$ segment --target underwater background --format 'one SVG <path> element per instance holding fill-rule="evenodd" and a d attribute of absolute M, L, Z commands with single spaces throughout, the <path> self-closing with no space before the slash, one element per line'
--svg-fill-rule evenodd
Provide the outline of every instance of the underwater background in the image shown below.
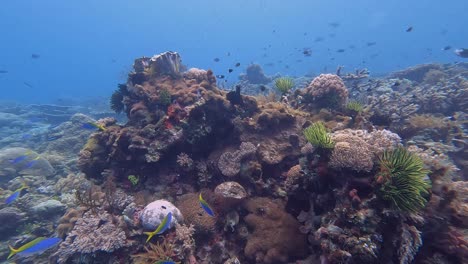
<path fill-rule="evenodd" d="M 2 99 L 10 99 L 28 102 L 51 102 L 58 98 L 69 98 L 108 95 L 118 81 L 123 81 L 135 57 L 171 50 L 183 54 L 185 65 L 213 69 L 216 74 L 224 74 L 231 65 L 239 61 L 243 66 L 229 77 L 230 84 L 235 82 L 240 71 L 252 62 L 263 64 L 274 63 L 264 70 L 270 74 L 279 72 L 285 75 L 300 75 L 333 71 L 339 65 L 344 65 L 350 71 L 356 68 L 369 68 L 374 74 L 382 74 L 420 63 L 435 62 L 447 63 L 461 60 L 450 51 L 443 51 L 444 46 L 459 48 L 466 44 L 468 36 L 466 10 L 468 3 L 462 0 L 438 1 L 404 1 L 400 0 L 379 2 L 362 0 L 350 1 L 317 1 L 297 0 L 286 3 L 280 0 L 202 1 L 161 1 L 143 0 L 133 4 L 125 0 L 81 1 L 58 1 L 54 0 L 32 1 L 4 1 L 0 10 L 0 32 L 2 39 L 0 54 L 0 70 L 8 70 L 8 75 L 0 74 L 1 87 L 10 87 L 2 95 Z M 302 53 L 304 48 L 310 48 L 313 56 L 305 58 Z M 41 59 L 31 59 L 31 54 L 39 54 Z M 213 61 L 217 56 L 221 59 L 218 64 Z M 415 28 L 410 32 L 404 31 L 410 27 Z"/>
<path fill-rule="evenodd" d="M 467 0 L 389 1 L 238 0 L 234 1 L 80 0 L 4 1 L 0 8 L 0 162 L 0 264 L 6 263 L 219 264 L 394 264 L 468 264 L 468 25 Z"/>

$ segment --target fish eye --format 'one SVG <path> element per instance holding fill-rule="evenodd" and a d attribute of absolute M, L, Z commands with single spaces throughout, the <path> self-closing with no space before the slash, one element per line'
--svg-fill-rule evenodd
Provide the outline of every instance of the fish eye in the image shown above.
<path fill-rule="evenodd" d="M 161 206 L 162 209 L 168 209 L 164 206 Z"/>

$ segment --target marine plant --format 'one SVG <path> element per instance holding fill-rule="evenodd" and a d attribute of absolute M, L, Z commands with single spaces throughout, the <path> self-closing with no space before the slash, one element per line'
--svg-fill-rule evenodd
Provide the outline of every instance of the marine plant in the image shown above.
<path fill-rule="evenodd" d="M 138 184 L 139 180 L 140 179 L 136 176 L 134 175 L 130 175 L 127 177 L 130 182 L 133 185 L 131 186 L 136 186 Z"/>
<path fill-rule="evenodd" d="M 346 108 L 347 110 L 352 111 L 358 113 L 362 112 L 364 107 L 363 104 L 357 101 L 352 100 L 347 103 Z"/>
<path fill-rule="evenodd" d="M 280 91 L 283 94 L 285 94 L 294 87 L 294 83 L 293 79 L 286 77 L 282 77 L 275 80 L 275 86 L 279 92 Z"/>
<path fill-rule="evenodd" d="M 117 113 L 121 113 L 125 108 L 125 106 L 123 102 L 124 96 L 128 93 L 126 84 L 118 84 L 118 89 L 113 92 L 110 99 L 110 108 Z"/>
<path fill-rule="evenodd" d="M 166 89 L 161 89 L 159 92 L 158 104 L 164 108 L 165 108 L 171 104 L 171 96 L 170 92 Z"/>
<path fill-rule="evenodd" d="M 424 169 L 422 159 L 404 148 L 400 147 L 390 151 L 386 151 L 379 157 L 380 165 L 380 171 L 376 176 L 377 183 L 381 185 L 377 193 L 383 200 L 391 202 L 392 205 L 399 210 L 409 212 L 417 212 L 425 207 L 431 185 L 429 180 L 426 180 L 426 176 L 429 171 Z"/>
<path fill-rule="evenodd" d="M 308 142 L 309 142 L 314 146 L 320 148 L 329 149 L 333 148 L 335 144 L 331 138 L 328 134 L 323 122 L 315 122 L 310 126 L 308 127 L 303 131 L 304 135 Z"/>

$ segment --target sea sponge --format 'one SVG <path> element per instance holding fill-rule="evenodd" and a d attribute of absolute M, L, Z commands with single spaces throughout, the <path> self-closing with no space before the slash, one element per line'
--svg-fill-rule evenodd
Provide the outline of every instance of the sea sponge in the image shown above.
<path fill-rule="evenodd" d="M 348 96 L 348 91 L 342 79 L 338 75 L 330 74 L 322 74 L 315 78 L 314 78 L 307 88 L 305 90 L 305 95 L 312 97 L 315 102 L 322 107 L 334 107 L 340 108 L 345 107 Z"/>
<path fill-rule="evenodd" d="M 223 182 L 216 187 L 214 192 L 216 196 L 216 198 L 220 203 L 222 208 L 226 210 L 231 210 L 235 206 L 241 203 L 248 195 L 247 191 L 245 190 L 243 186 L 236 182 L 231 181 L 227 182 Z"/>
<path fill-rule="evenodd" d="M 290 257 L 301 257 L 305 255 L 306 251 L 306 236 L 299 231 L 300 224 L 295 218 L 284 210 L 284 206 L 279 203 L 268 198 L 261 197 L 257 197 L 248 200 L 245 204 L 245 208 L 250 213 L 244 219 L 247 225 L 253 229 L 253 233 L 249 236 L 245 249 L 245 254 L 248 258 L 252 259 L 257 263 L 270 263 L 287 262 Z"/>
<path fill-rule="evenodd" d="M 181 211 L 187 225 L 193 225 L 197 232 L 206 233 L 212 233 L 215 229 L 216 222 L 215 218 L 209 215 L 204 211 L 200 205 L 199 200 L 198 193 L 190 193 L 180 197 L 176 204 L 180 211 Z M 210 199 L 211 195 L 204 194 L 203 197 L 211 206 L 212 202 Z"/>

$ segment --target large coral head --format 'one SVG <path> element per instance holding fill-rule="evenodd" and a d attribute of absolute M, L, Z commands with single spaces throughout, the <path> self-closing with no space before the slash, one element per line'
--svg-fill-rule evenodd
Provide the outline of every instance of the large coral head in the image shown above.
<path fill-rule="evenodd" d="M 424 208 L 427 202 L 431 185 L 426 176 L 429 171 L 424 169 L 422 160 L 418 156 L 401 147 L 391 151 L 386 151 L 379 157 L 380 161 L 380 173 L 376 176 L 381 185 L 379 190 L 379 194 L 382 199 L 390 202 L 393 206 L 402 211 L 413 212 L 417 212 Z"/>

